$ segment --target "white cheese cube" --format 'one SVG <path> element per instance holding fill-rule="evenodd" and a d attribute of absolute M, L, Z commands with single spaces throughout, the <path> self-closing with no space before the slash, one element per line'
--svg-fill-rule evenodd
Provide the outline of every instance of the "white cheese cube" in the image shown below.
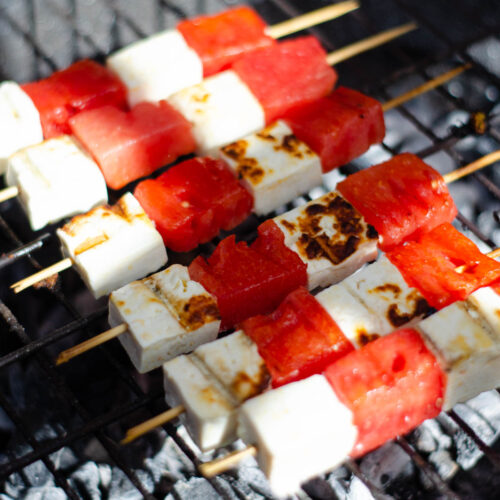
<path fill-rule="evenodd" d="M 366 307 L 356 296 L 352 295 L 343 283 L 339 283 L 328 288 L 322 291 L 315 296 L 318 301 L 331 316 L 351 343 L 357 348 L 361 348 L 369 342 L 381 336 L 389 334 L 393 329 L 387 321 Z M 370 269 L 371 265 L 365 269 Z"/>
<path fill-rule="evenodd" d="M 272 219 L 285 235 L 285 245 L 297 253 L 302 260 L 307 264 L 308 285 L 311 290 L 317 287 L 324 287 L 339 282 L 354 272 L 367 262 L 376 258 L 378 236 L 374 229 L 368 225 L 360 213 L 337 192 L 333 191 L 304 205 Z"/>
<path fill-rule="evenodd" d="M 420 322 L 418 328 L 423 334 L 424 339 L 430 348 L 434 352 L 447 376 L 447 381 L 443 406 L 443 410 L 449 410 L 457 403 L 465 401 L 486 390 L 495 388 L 499 384 L 500 372 L 500 330 L 495 330 L 485 319 L 477 308 L 471 306 L 469 301 L 454 303 Z"/>
<path fill-rule="evenodd" d="M 181 405 L 186 409 L 182 417 L 191 436 L 202 451 L 204 451 L 230 443 L 234 440 L 234 429 L 236 425 L 235 402 L 228 397 L 223 389 L 218 386 L 217 382 L 200 364 L 195 357 L 182 355 L 167 362 L 163 365 L 164 375 L 165 395 L 167 403 L 172 407 Z"/>
<path fill-rule="evenodd" d="M 242 405 L 239 412 L 239 435 L 245 442 L 256 445 L 258 450 L 257 459 L 260 467 L 269 479 L 272 490 L 279 496 L 283 496 L 295 493 L 299 488 L 301 483 L 338 465 L 346 458 L 353 448 L 357 435 L 357 430 L 352 421 L 352 412 L 340 402 L 327 381 L 322 375 L 315 375 L 309 378 L 283 386 L 251 399 Z"/>
<path fill-rule="evenodd" d="M 204 289 L 202 285 L 190 279 L 187 268 L 177 263 L 166 269 L 140 281 L 135 281 L 111 293 L 109 305 L 109 322 L 112 327 L 125 323 L 129 329 L 119 337 L 137 370 L 142 373 L 155 369 L 168 360 L 181 354 L 188 353 L 201 344 L 215 340 L 219 331 L 220 321 L 216 299 Z"/>
<path fill-rule="evenodd" d="M 37 230 L 50 223 L 56 222 L 66 217 L 85 212 L 97 205 L 107 202 L 107 191 L 104 178 L 98 166 L 71 136 L 61 136 L 22 149 L 10 157 L 7 162 L 6 183 L 11 186 L 16 186 L 19 190 L 18 198 L 29 218 L 31 229 Z"/>
<path fill-rule="evenodd" d="M 106 294 L 136 279 L 141 278 L 163 266 L 167 261 L 167 254 L 161 236 L 156 230 L 152 222 L 132 194 L 126 192 L 114 206 L 102 205 L 85 214 L 76 217 L 56 232 L 60 240 L 63 255 L 72 259 L 74 266 L 88 287 L 96 298 Z"/>
<path fill-rule="evenodd" d="M 180 33 L 175 30 L 168 30 L 129 45 L 108 57 L 106 61 L 107 66 L 117 74 L 126 86 L 128 90 L 128 102 L 131 107 L 141 101 L 156 101 L 167 98 L 172 94 L 182 89 L 196 84 L 202 81 L 203 77 L 202 61 L 194 50 L 189 47 Z"/>
<path fill-rule="evenodd" d="M 9 81 L 0 83 L 0 175 L 5 172 L 7 159 L 11 154 L 24 147 L 39 143 L 43 140 L 43 135 L 39 113 L 31 99 L 21 88 L 17 83 Z"/>
<path fill-rule="evenodd" d="M 467 300 L 468 306 L 476 308 L 478 312 L 494 331 L 500 332 L 500 296 L 492 287 L 484 287 L 477 290 L 470 295 Z"/>
<path fill-rule="evenodd" d="M 343 283 L 349 291 L 371 311 L 381 319 L 384 325 L 383 331 L 387 333 L 397 328 L 415 324 L 431 311 L 430 307 L 417 289 L 408 286 L 400 272 L 386 257 L 382 256 L 378 261 L 346 279 Z"/>
<path fill-rule="evenodd" d="M 197 144 L 197 152 L 201 155 L 209 154 L 213 150 L 260 129 L 265 126 L 265 115 L 262 107 L 256 98 L 234 71 L 228 70 L 204 79 L 201 83 L 182 90 L 172 95 L 168 100 L 183 116 L 193 124 L 192 132 Z"/>
<path fill-rule="evenodd" d="M 248 190 L 252 193 L 254 200 L 254 206 L 253 211 L 258 215 L 264 215 L 291 201 L 298 196 L 321 184 L 322 172 L 320 159 L 306 144 L 295 137 L 289 126 L 284 121 L 277 121 L 264 129 L 223 147 L 219 151 L 219 155 L 233 170 Z"/>
<path fill-rule="evenodd" d="M 256 345 L 241 329 L 240 330 L 232 334 L 197 348 L 193 354 L 202 361 L 214 376 L 225 388 L 238 403 L 242 402 L 260 393 L 267 387 L 270 377 L 264 361 L 259 354 Z"/>

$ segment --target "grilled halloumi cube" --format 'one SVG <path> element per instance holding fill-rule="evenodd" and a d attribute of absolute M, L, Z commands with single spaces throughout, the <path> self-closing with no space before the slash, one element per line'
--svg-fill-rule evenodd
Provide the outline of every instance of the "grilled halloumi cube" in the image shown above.
<path fill-rule="evenodd" d="M 236 439 L 236 412 L 239 404 L 262 391 L 269 381 L 269 375 L 264 362 L 257 351 L 256 345 L 241 330 L 232 334 L 197 348 L 191 355 L 181 357 L 188 360 L 178 361 L 179 358 L 166 362 L 163 366 L 165 377 L 166 402 L 171 405 L 183 405 L 186 409 L 186 424 L 193 439 L 203 451 L 228 444 Z M 210 400 L 215 400 L 215 409 L 210 408 Z M 189 367 L 189 375 L 185 376 L 186 367 Z"/>
<path fill-rule="evenodd" d="M 354 272 L 367 262 L 375 259 L 377 255 L 377 233 L 371 226 L 367 224 L 361 214 L 337 192 L 333 191 L 322 196 L 302 206 L 272 219 L 284 234 L 286 245 L 298 254 L 307 265 L 308 283 L 309 290 L 319 286 L 323 287 L 339 282 Z"/>
<path fill-rule="evenodd" d="M 432 310 L 424 298 L 418 290 L 408 286 L 400 272 L 386 257 L 382 256 L 377 261 L 361 271 L 347 278 L 342 284 L 372 312 L 380 318 L 384 326 L 383 331 L 387 333 L 401 326 L 411 326 L 419 321 Z"/>
<path fill-rule="evenodd" d="M 205 155 L 224 145 L 260 129 L 264 128 L 265 124 L 264 110 L 256 98 L 234 71 L 228 70 L 204 79 L 201 83 L 184 89 L 170 96 L 168 100 L 170 104 L 180 112 L 193 126 L 192 132 L 197 144 L 197 153 Z"/>
<path fill-rule="evenodd" d="M 258 450 L 257 459 L 259 466 L 268 478 L 273 492 L 280 496 L 286 496 L 299 490 L 300 483 L 340 464 L 352 450 L 357 436 L 357 430 L 352 421 L 352 412 L 340 402 L 327 381 L 322 375 L 315 375 L 301 381 L 292 383 L 250 399 L 241 406 L 238 418 L 238 434 L 247 444 L 255 444 Z"/>
<path fill-rule="evenodd" d="M 216 339 L 219 330 L 220 320 L 216 298 L 207 292 L 201 284 L 190 279 L 187 268 L 177 263 L 147 278 L 130 283 L 111 293 L 109 304 L 109 322 L 112 327 L 125 323 L 128 327 L 127 331 L 118 337 L 137 369 L 141 374 L 154 369 L 173 357 L 190 352 L 200 345 Z"/>
<path fill-rule="evenodd" d="M 192 438 L 201 450 L 205 451 L 231 442 L 234 438 L 235 416 L 235 403 L 217 383 L 213 376 L 201 366 L 197 359 L 189 355 L 182 355 L 163 364 L 165 393 L 166 402 L 172 407 L 182 405 L 186 411 L 181 416 Z"/>
<path fill-rule="evenodd" d="M 62 228 L 56 231 L 60 240 L 63 256 L 71 258 L 74 266 L 88 287 L 96 298 L 109 293 L 134 280 L 141 278 L 163 266 L 167 261 L 167 254 L 161 236 L 131 193 L 125 193 L 114 206 L 102 205 L 84 214 L 75 217 Z"/>
<path fill-rule="evenodd" d="M 322 172 L 320 158 L 303 142 L 296 137 L 289 126 L 284 121 L 277 121 L 260 131 L 220 148 L 219 155 L 232 169 L 248 190 L 252 193 L 254 200 L 254 206 L 253 211 L 258 215 L 264 215 L 291 201 L 298 196 L 321 184 Z"/>
<path fill-rule="evenodd" d="M 98 166 L 71 136 L 61 136 L 22 149 L 10 156 L 7 162 L 6 181 L 8 185 L 17 187 L 19 191 L 18 198 L 28 216 L 32 230 L 37 230 L 50 223 L 56 222 L 66 217 L 85 212 L 97 205 L 107 202 L 107 191 L 104 178 Z"/>
<path fill-rule="evenodd" d="M 381 336 L 389 334 L 393 329 L 390 325 L 384 318 L 370 310 L 359 298 L 351 293 L 343 283 L 340 283 L 327 288 L 316 295 L 316 298 L 333 319 L 340 328 L 344 334 L 356 348 L 361 348 L 367 343 Z M 368 271 L 373 266 L 369 266 L 360 272 Z"/>
<path fill-rule="evenodd" d="M 43 134 L 41 125 L 39 112 L 30 98 L 21 88 L 16 82 L 7 81 L 0 84 L 0 174 L 4 174 L 7 164 L 7 160 L 10 155 L 24 147 L 39 143 L 43 140 Z"/>
<path fill-rule="evenodd" d="M 435 354 L 447 376 L 446 391 L 444 397 L 443 410 L 449 410 L 456 404 L 467 400 L 483 391 L 497 387 L 500 383 L 500 331 L 498 319 L 500 308 L 500 297 L 494 293 L 482 290 L 474 293 L 474 297 L 462 302 L 457 302 L 443 309 L 419 323 L 418 328 L 429 347 Z"/>
<path fill-rule="evenodd" d="M 202 61 L 194 50 L 189 47 L 180 33 L 175 30 L 168 30 L 131 44 L 108 57 L 106 61 L 107 66 L 119 76 L 128 89 L 128 102 L 131 107 L 141 101 L 156 101 L 167 98 L 172 94 L 182 89 L 196 84 L 202 81 L 203 77 Z"/>

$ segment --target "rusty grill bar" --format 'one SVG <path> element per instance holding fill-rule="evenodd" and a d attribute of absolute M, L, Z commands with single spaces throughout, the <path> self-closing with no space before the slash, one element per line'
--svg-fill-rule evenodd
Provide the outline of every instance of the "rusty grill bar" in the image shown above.
<path fill-rule="evenodd" d="M 58 455 L 68 448 L 78 457 L 84 456 L 119 467 L 133 492 L 145 498 L 161 498 L 172 490 L 174 480 L 145 480 L 140 464 L 159 449 L 158 436 L 142 438 L 147 444 L 122 447 L 116 444 L 127 427 L 164 409 L 160 373 L 138 376 L 116 343 L 103 346 L 64 367 L 56 368 L 52 360 L 55 352 L 106 328 L 106 303 L 90 300 L 78 278 L 72 272 L 62 276 L 54 287 L 28 291 L 15 298 L 8 288 L 8 283 L 53 261 L 58 252 L 54 235 L 32 233 L 15 200 L 0 205 L 0 240 L 2 283 L 0 291 L 0 422 L 7 422 L 7 428 L 0 427 L 0 492 L 15 474 L 30 488 L 30 481 L 25 469 L 41 463 L 68 498 L 86 498 L 77 481 L 69 479 L 71 468 L 60 470 Z M 452 82 L 432 92 L 432 101 L 460 119 L 438 126 L 423 115 L 418 103 L 427 96 L 389 112 L 387 141 L 373 153 L 341 169 L 346 174 L 408 149 L 444 171 L 462 166 L 474 158 L 469 155 L 470 146 L 484 154 L 500 147 L 499 112 L 500 78 L 476 52 L 475 45 L 488 42 L 500 45 L 500 6 L 493 0 L 474 2 L 445 0 L 429 3 L 410 0 L 366 1 L 358 11 L 311 30 L 329 51 L 398 23 L 416 20 L 420 31 L 339 66 L 340 82 L 383 100 L 425 81 L 460 62 L 470 62 L 473 68 L 459 78 L 463 92 Z M 17 66 L 4 54 L 0 54 L 0 77 L 22 81 L 37 79 L 84 56 L 102 61 L 104 55 L 127 43 L 174 24 L 176 20 L 198 12 L 217 11 L 236 2 L 219 0 L 188 2 L 164 0 L 141 2 L 151 19 L 134 18 L 134 1 L 72 0 L 11 0 L 0 7 L 0 46 L 7 35 L 20 42 L 22 67 Z M 395 442 L 434 486 L 414 494 L 416 498 L 430 497 L 463 498 L 414 446 L 413 433 Z M 252 4 L 271 24 L 326 4 L 320 1 L 262 0 Z M 489 249 L 499 245 L 500 209 L 496 207 L 482 230 L 477 223 L 477 214 L 461 213 L 458 221 Z M 455 410 L 447 415 L 482 452 L 497 474 L 500 468 L 499 451 L 488 445 Z M 208 482 L 222 498 L 245 498 L 249 488 L 231 471 Z M 188 477 L 196 477 L 199 458 L 174 422 L 163 427 L 188 462 Z M 460 184 L 467 187 L 474 182 L 497 203 L 500 199 L 500 173 L 491 167 Z M 344 468 L 363 482 L 374 498 L 387 498 L 388 492 L 363 471 L 359 461 L 348 460 Z M 63 54 L 55 52 L 42 22 L 61 26 L 67 35 Z M 43 406 L 40 424 L 51 428 L 51 433 L 41 433 L 32 414 L 30 383 L 38 380 L 35 389 Z M 85 13 L 92 7 L 104 8 L 107 16 L 103 27 L 89 25 Z M 237 231 L 242 238 L 251 238 L 259 220 L 255 217 Z M 390 135 L 392 122 L 402 123 L 409 131 L 395 142 Z M 485 130 L 477 131 L 478 111 L 484 113 Z M 193 254 L 172 256 L 171 261 L 190 262 Z M 13 390 L 19 378 L 26 385 L 18 396 Z M 211 252 L 216 242 L 202 246 L 201 252 Z M 314 499 L 316 494 L 307 484 L 304 492 Z M 10 442 L 13 433 L 23 442 Z M 106 399 L 106 390 L 115 396 Z M 110 194 L 115 200 L 121 193 Z"/>

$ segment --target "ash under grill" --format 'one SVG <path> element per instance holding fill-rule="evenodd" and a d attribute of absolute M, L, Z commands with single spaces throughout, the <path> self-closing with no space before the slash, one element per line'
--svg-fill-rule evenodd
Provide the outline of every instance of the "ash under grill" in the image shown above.
<path fill-rule="evenodd" d="M 116 340 L 56 369 L 52 360 L 59 351 L 106 329 L 106 300 L 95 301 L 72 270 L 62 274 L 54 287 L 27 291 L 15 297 L 7 285 L 53 262 L 59 254 L 53 226 L 42 232 L 42 248 L 16 201 L 0 204 L 0 251 L 10 255 L 0 261 L 0 474 L 1 498 L 166 498 L 170 499 L 245 498 L 258 499 L 272 497 L 264 477 L 252 463 L 209 481 L 201 478 L 195 469 L 202 457 L 177 421 L 123 448 L 117 445 L 127 428 L 164 410 L 162 383 L 159 370 L 141 377 L 135 372 Z M 312 30 L 328 51 L 412 19 L 420 24 L 420 30 L 338 66 L 339 83 L 362 91 L 382 101 L 399 94 L 462 62 L 471 62 L 472 68 L 446 85 L 386 114 L 387 132 L 385 142 L 351 164 L 325 177 L 325 185 L 289 205 L 300 204 L 331 189 L 341 175 L 372 165 L 404 150 L 416 153 L 444 174 L 500 147 L 500 30 L 500 6 L 493 0 L 424 2 L 413 0 L 369 0 L 357 11 Z M 416 431 L 305 485 L 300 497 L 317 499 L 342 498 L 497 498 L 500 485 L 500 394 L 492 390 L 419 427 Z M 217 0 L 185 2 L 178 0 L 117 1 L 91 0 L 9 0 L 0 7 L 0 77 L 21 82 L 38 79 L 83 57 L 100 59 L 116 49 L 156 31 L 172 26 L 181 18 L 203 12 L 214 12 L 239 2 Z M 460 211 L 459 227 L 488 251 L 500 245 L 500 169 L 491 167 L 449 187 Z M 326 4 L 319 1 L 263 0 L 252 3 L 270 24 Z M 255 217 L 237 229 L 238 238 L 252 239 L 259 220 Z M 185 255 L 170 254 L 170 262 L 188 263 L 196 252 Z M 33 241 L 30 257 L 17 249 Z M 208 253 L 216 246 L 210 242 L 197 251 Z M 122 192 L 113 192 L 110 198 L 115 201 Z"/>

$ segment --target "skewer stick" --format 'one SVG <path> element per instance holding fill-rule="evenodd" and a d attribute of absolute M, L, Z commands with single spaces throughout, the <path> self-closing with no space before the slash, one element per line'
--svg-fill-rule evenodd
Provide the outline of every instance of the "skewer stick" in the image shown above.
<path fill-rule="evenodd" d="M 200 464 L 198 468 L 204 477 L 210 478 L 223 472 L 233 467 L 245 458 L 249 456 L 255 456 L 258 451 L 257 447 L 254 445 L 250 445 L 240 450 L 235 451 L 227 455 L 211 461 Z M 500 256 L 500 247 L 486 254 L 487 256 L 494 259 Z M 465 266 L 460 266 L 455 269 L 459 273 L 465 271 Z"/>
<path fill-rule="evenodd" d="M 58 356 L 55 363 L 57 365 L 63 364 L 71 359 L 108 341 L 119 336 L 128 329 L 128 324 L 123 323 L 100 334 L 66 350 L 61 352 Z"/>
<path fill-rule="evenodd" d="M 343 2 L 324 7 L 271 26 L 266 29 L 266 34 L 273 38 L 280 38 L 339 17 L 356 9 L 360 6 L 358 1 L 349 0 Z"/>
<path fill-rule="evenodd" d="M 472 66 L 470 62 L 440 75 L 425 83 L 381 105 L 384 112 L 394 108 L 408 101 L 441 85 L 452 79 Z"/>
<path fill-rule="evenodd" d="M 53 275 L 71 267 L 74 264 L 70 258 L 66 258 L 38 272 L 13 284 L 10 287 L 16 294 L 33 285 L 39 282 L 52 276 Z"/>
<path fill-rule="evenodd" d="M 412 22 L 395 28 L 384 31 L 378 34 L 359 41 L 337 50 L 327 55 L 326 60 L 329 65 L 333 65 L 337 64 L 363 52 L 370 50 L 386 43 L 411 31 L 415 30 L 419 26 L 415 23 Z"/>
<path fill-rule="evenodd" d="M 127 430 L 125 438 L 120 441 L 122 445 L 130 443 L 137 438 L 161 425 L 165 424 L 172 420 L 186 411 L 183 405 L 179 405 L 168 410 L 138 425 Z"/>
<path fill-rule="evenodd" d="M 241 450 L 235 451 L 225 456 L 212 461 L 200 464 L 198 468 L 204 477 L 210 478 L 223 472 L 231 468 L 245 458 L 256 455 L 258 451 L 256 446 L 250 445 Z"/>
<path fill-rule="evenodd" d="M 1 203 L 15 197 L 19 194 L 19 190 L 16 186 L 12 186 L 6 188 L 2 190 L 0 190 L 0 203 Z"/>
<path fill-rule="evenodd" d="M 451 172 L 442 176 L 447 184 L 455 181 L 474 172 L 475 172 L 500 160 L 500 150 L 497 150 L 480 158 L 477 160 L 457 170 Z"/>

